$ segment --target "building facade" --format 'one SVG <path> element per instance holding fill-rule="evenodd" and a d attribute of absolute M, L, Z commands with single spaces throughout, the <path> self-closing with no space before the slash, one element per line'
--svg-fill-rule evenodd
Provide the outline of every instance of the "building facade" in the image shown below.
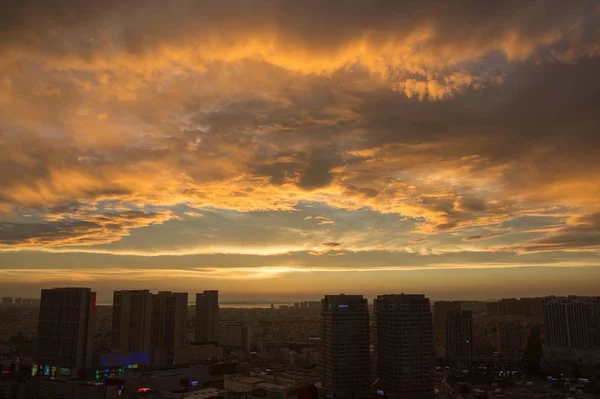
<path fill-rule="evenodd" d="M 42 289 L 41 296 L 35 363 L 51 366 L 51 378 L 68 377 L 77 376 L 92 365 L 92 356 L 96 293 L 87 288 L 67 288 Z"/>
<path fill-rule="evenodd" d="M 590 302 L 582 298 L 574 296 L 564 297 L 556 297 L 552 296 L 544 299 L 543 305 L 544 319 L 544 342 L 546 347 L 555 347 L 585 349 L 591 349 L 592 345 L 592 336 L 591 331 L 592 323 Z"/>
<path fill-rule="evenodd" d="M 196 294 L 196 316 L 195 339 L 198 342 L 217 341 L 217 333 L 219 317 L 218 291 L 214 290 L 210 290 Z"/>
<path fill-rule="evenodd" d="M 188 294 L 168 291 L 161 291 L 153 295 L 152 310 L 152 342 L 154 346 L 166 348 L 172 350 L 185 347 L 186 341 L 186 334 L 188 298 Z"/>
<path fill-rule="evenodd" d="M 456 368 L 464 369 L 469 367 L 473 357 L 473 320 L 472 311 L 462 310 L 455 310 L 448 312 L 446 323 L 446 358 L 449 364 Z"/>
<path fill-rule="evenodd" d="M 246 351 L 250 351 L 251 337 L 251 329 L 246 323 L 235 321 L 220 321 L 217 330 L 217 343 L 221 346 L 232 349 L 238 349 Z"/>
<path fill-rule="evenodd" d="M 379 380 L 377 385 L 388 398 L 434 398 L 434 382 L 433 371 L 435 366 L 433 332 L 433 322 L 429 299 L 422 295 L 401 295 L 386 295 L 378 296 L 374 301 L 376 336 L 377 367 Z"/>
<path fill-rule="evenodd" d="M 499 351 L 504 361 L 509 362 L 516 362 L 520 360 L 523 354 L 523 350 L 526 343 L 526 337 L 523 335 L 525 330 L 522 322 L 514 320 L 512 321 L 502 321 L 498 323 L 498 343 Z"/>
<path fill-rule="evenodd" d="M 135 290 L 133 291 L 115 291 L 113 297 L 112 338 L 112 343 L 113 349 L 123 352 L 132 352 L 136 353 L 145 352 L 150 353 L 152 348 L 151 334 L 153 297 L 149 290 Z"/>
<path fill-rule="evenodd" d="M 321 302 L 321 321 L 322 325 L 321 356 L 322 378 L 321 396 L 334 395 L 344 398 L 352 397 L 358 392 L 369 387 L 369 316 L 367 299 L 360 295 L 342 295 L 327 295 Z"/>
<path fill-rule="evenodd" d="M 433 303 L 434 315 L 433 313 L 434 321 L 434 334 L 435 344 L 438 349 L 441 356 L 446 356 L 446 325 L 448 313 L 452 311 L 459 311 L 463 308 L 461 302 L 457 301 L 437 301 Z"/>

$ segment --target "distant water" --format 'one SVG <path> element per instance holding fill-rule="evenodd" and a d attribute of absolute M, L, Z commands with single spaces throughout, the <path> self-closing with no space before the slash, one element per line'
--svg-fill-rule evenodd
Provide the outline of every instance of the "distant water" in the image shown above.
<path fill-rule="evenodd" d="M 289 306 L 293 306 L 293 303 L 283 302 L 272 302 L 268 303 L 264 302 L 255 302 L 251 303 L 247 302 L 228 302 L 224 303 L 219 303 L 219 308 L 269 308 L 273 305 L 276 307 L 285 306 L 283 305 Z"/>
<path fill-rule="evenodd" d="M 293 302 L 233 302 L 226 302 L 222 303 L 218 303 L 220 308 L 270 308 L 273 304 L 277 308 L 283 306 L 293 306 Z M 96 303 L 99 306 L 112 306 L 112 302 L 106 302 L 100 301 Z M 187 305 L 195 305 L 195 303 L 190 303 Z"/>

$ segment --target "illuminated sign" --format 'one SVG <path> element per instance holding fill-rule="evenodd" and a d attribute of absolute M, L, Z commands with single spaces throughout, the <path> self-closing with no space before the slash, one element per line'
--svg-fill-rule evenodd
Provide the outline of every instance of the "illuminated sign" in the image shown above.
<path fill-rule="evenodd" d="M 50 375 L 50 365 L 46 365 L 45 364 L 44 369 L 43 375 Z"/>
<path fill-rule="evenodd" d="M 108 368 L 102 369 L 96 369 L 95 372 L 95 379 L 97 380 L 103 378 L 108 378 L 116 376 L 121 376 L 125 374 L 125 370 L 129 367 L 127 366 L 121 366 L 119 367 Z"/>
<path fill-rule="evenodd" d="M 32 367 L 31 375 L 34 376 L 36 376 L 38 373 L 38 365 L 36 364 L 35 363 Z"/>
<path fill-rule="evenodd" d="M 188 386 L 193 387 L 199 386 L 197 385 L 199 384 L 198 380 L 192 380 L 188 382 Z"/>
<path fill-rule="evenodd" d="M 137 391 L 138 393 L 149 392 L 151 391 L 151 389 L 146 387 L 147 388 L 138 388 Z"/>
<path fill-rule="evenodd" d="M 338 308 L 348 308 L 348 305 L 346 304 L 342 304 L 338 305 Z"/>
<path fill-rule="evenodd" d="M 147 365 L 151 364 L 150 358 L 150 354 L 146 352 L 142 352 L 140 353 L 110 354 L 99 354 L 98 359 L 99 365 L 105 367 L 114 367 L 124 365 Z"/>
<path fill-rule="evenodd" d="M 62 376 L 70 376 L 71 374 L 71 369 L 69 368 L 61 367 L 59 370 L 59 374 Z"/>

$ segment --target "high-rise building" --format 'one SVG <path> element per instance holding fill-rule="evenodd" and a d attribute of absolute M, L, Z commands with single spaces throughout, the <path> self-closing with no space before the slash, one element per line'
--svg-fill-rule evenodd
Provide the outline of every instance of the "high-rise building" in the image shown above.
<path fill-rule="evenodd" d="M 458 368 L 465 368 L 469 367 L 472 360 L 473 352 L 473 322 L 472 311 L 462 310 L 455 310 L 448 312 L 446 324 L 446 358 L 449 363 Z"/>
<path fill-rule="evenodd" d="M 92 364 L 92 356 L 96 293 L 87 288 L 67 288 L 42 289 L 41 296 L 37 341 L 36 363 L 50 366 L 50 376 L 54 378 L 74 376 L 79 376 L 86 368 L 90 368 Z"/>
<path fill-rule="evenodd" d="M 436 345 L 442 348 L 446 348 L 446 323 L 449 312 L 454 311 L 459 311 L 463 308 L 461 302 L 457 301 L 436 301 L 433 306 L 434 312 L 434 330 L 435 336 L 434 336 Z M 446 352 L 441 352 L 444 354 Z"/>
<path fill-rule="evenodd" d="M 592 319 L 592 344 L 596 349 L 600 349 L 600 297 L 590 297 L 590 303 Z"/>
<path fill-rule="evenodd" d="M 505 361 L 510 362 L 516 362 L 521 359 L 526 339 L 524 336 L 524 329 L 521 321 L 509 320 L 507 321 L 502 321 L 498 323 L 498 341 L 500 354 Z"/>
<path fill-rule="evenodd" d="M 543 303 L 542 305 L 543 298 L 504 298 L 499 301 L 486 303 L 486 308 L 488 317 L 503 317 L 507 316 L 528 317 L 533 317 L 537 319 L 542 319 L 543 315 Z"/>
<path fill-rule="evenodd" d="M 587 349 L 592 348 L 591 325 L 591 311 L 590 302 L 576 296 L 562 297 L 556 297 L 552 296 L 544 299 L 544 346 L 549 347 Z"/>
<path fill-rule="evenodd" d="M 435 367 L 432 316 L 429 299 L 423 295 L 417 294 L 409 295 L 401 294 L 399 295 L 383 295 L 374 300 L 374 306 L 376 329 L 377 370 L 379 379 L 377 385 L 388 398 L 434 398 L 434 381 L 433 372 Z"/>
<path fill-rule="evenodd" d="M 187 317 L 188 293 L 179 293 L 168 291 L 161 291 L 152 295 L 152 301 L 151 340 L 154 347 L 163 348 L 170 352 L 174 352 L 176 349 L 185 347 L 186 341 L 186 331 Z"/>
<path fill-rule="evenodd" d="M 231 349 L 238 349 L 246 351 L 250 351 L 251 337 L 251 328 L 245 323 L 237 321 L 220 321 L 217 330 L 217 341 L 220 346 Z"/>
<path fill-rule="evenodd" d="M 462 309 L 461 302 L 457 301 L 437 301 L 433 303 L 434 313 L 434 324 L 435 328 L 440 330 L 445 331 L 446 325 L 447 316 L 450 311 L 459 311 Z"/>
<path fill-rule="evenodd" d="M 334 397 L 348 398 L 369 387 L 369 316 L 367 299 L 360 295 L 326 295 L 321 302 L 322 339 L 321 343 L 322 395 L 337 395 Z"/>
<path fill-rule="evenodd" d="M 115 291 L 113 298 L 112 337 L 112 344 L 113 348 L 121 352 L 133 352 L 138 353 L 142 352 L 151 353 L 152 345 L 152 337 L 151 333 L 152 325 L 152 314 L 153 296 L 149 290 L 135 290 L 127 291 Z"/>
<path fill-rule="evenodd" d="M 533 317 L 541 320 L 543 317 L 543 298 L 539 298 L 521 298 L 520 300 L 524 305 L 525 316 L 529 317 Z"/>
<path fill-rule="evenodd" d="M 217 341 L 217 332 L 219 317 L 218 290 L 210 290 L 196 294 L 196 316 L 195 339 L 197 342 Z"/>
<path fill-rule="evenodd" d="M 525 307 L 524 302 L 516 298 L 503 298 L 498 302 L 499 306 L 499 316 L 521 316 L 521 317 L 525 316 Z"/>

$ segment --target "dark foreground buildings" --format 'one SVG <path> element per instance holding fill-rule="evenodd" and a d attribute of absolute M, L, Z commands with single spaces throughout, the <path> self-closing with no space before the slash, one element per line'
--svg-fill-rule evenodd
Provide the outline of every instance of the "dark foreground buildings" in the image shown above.
<path fill-rule="evenodd" d="M 360 295 L 327 295 L 322 301 L 322 334 L 321 351 L 322 383 L 320 397 L 350 398 L 369 388 L 370 383 L 369 378 L 369 316 L 367 299 Z"/>
<path fill-rule="evenodd" d="M 41 365 L 48 366 L 50 378 L 63 377 L 78 377 L 88 368 L 92 367 L 92 357 L 95 308 L 96 293 L 87 288 L 55 288 L 51 289 L 42 289 L 41 297 L 37 341 L 36 362 Z"/>
<path fill-rule="evenodd" d="M 379 379 L 376 385 L 380 392 L 391 399 L 400 398 L 433 398 L 434 394 L 433 372 L 434 368 L 434 350 L 432 316 L 429 299 L 422 295 L 380 295 L 374 301 L 374 306 L 376 329 L 377 372 Z"/>

